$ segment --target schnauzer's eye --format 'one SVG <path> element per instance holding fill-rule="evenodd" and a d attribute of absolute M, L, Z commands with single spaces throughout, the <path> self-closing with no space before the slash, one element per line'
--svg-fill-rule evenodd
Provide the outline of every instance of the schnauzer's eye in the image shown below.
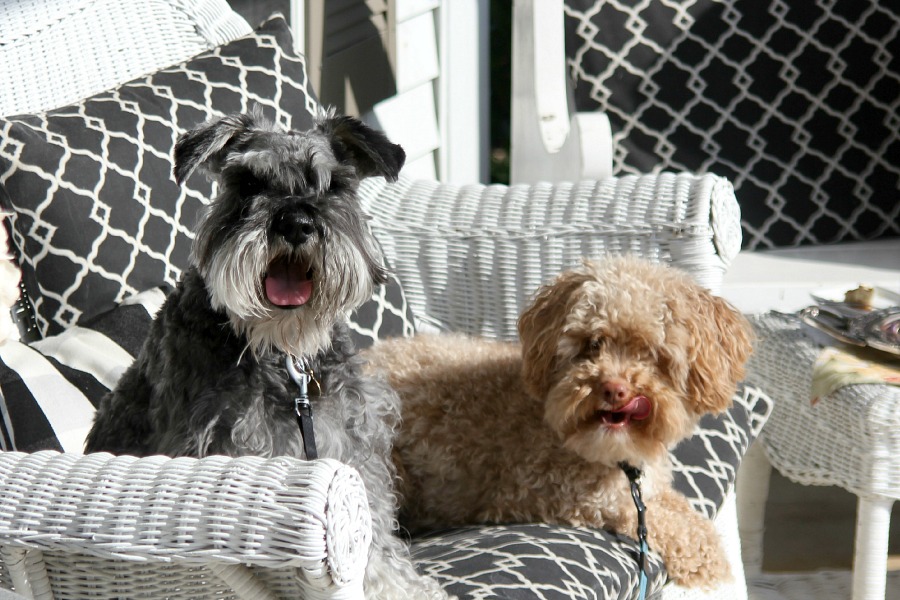
<path fill-rule="evenodd" d="M 247 174 L 242 176 L 239 181 L 239 189 L 242 196 L 246 198 L 253 197 L 261 193 L 264 189 L 264 185 L 262 181 L 251 175 Z"/>

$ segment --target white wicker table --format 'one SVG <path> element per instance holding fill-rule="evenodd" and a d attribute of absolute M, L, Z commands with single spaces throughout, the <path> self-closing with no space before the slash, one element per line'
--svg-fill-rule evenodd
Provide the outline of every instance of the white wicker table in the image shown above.
<path fill-rule="evenodd" d="M 900 387 L 880 384 L 847 385 L 813 403 L 811 399 L 812 367 L 823 346 L 796 317 L 776 313 L 768 313 L 753 318 L 759 339 L 748 369 L 747 382 L 765 390 L 774 399 L 774 410 L 759 438 L 768 462 L 790 480 L 805 485 L 833 485 L 842 487 L 858 497 L 857 521 L 853 567 L 853 600 L 884 600 L 891 511 L 893 503 L 900 498 Z M 767 495 L 767 486 L 757 486 L 757 493 Z"/>

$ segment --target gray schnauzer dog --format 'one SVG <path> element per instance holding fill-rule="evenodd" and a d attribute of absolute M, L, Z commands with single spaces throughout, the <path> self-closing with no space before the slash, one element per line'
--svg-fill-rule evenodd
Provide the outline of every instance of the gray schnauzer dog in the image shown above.
<path fill-rule="evenodd" d="M 397 502 L 393 487 L 395 472 L 389 456 L 399 417 L 398 398 L 386 383 L 363 374 L 362 361 L 356 355 L 343 317 L 370 297 L 375 287 L 387 280 L 379 248 L 368 229 L 356 195 L 361 178 L 380 175 L 395 181 L 406 154 L 383 134 L 348 116 L 322 115 L 309 132 L 281 131 L 256 111 L 216 119 L 182 135 L 176 145 L 174 174 L 180 184 L 198 168 L 219 181 L 219 191 L 201 220 L 192 249 L 192 264 L 157 315 L 139 357 L 100 404 L 85 450 L 135 455 L 204 456 L 211 454 L 313 457 L 311 438 L 318 439 L 317 454 L 355 466 L 364 480 L 373 520 L 373 543 L 364 583 L 367 598 L 447 598 L 435 581 L 416 573 L 403 540 L 395 536 Z M 313 434 L 305 407 L 295 406 L 299 385 L 307 386 L 309 407 L 315 417 Z"/>

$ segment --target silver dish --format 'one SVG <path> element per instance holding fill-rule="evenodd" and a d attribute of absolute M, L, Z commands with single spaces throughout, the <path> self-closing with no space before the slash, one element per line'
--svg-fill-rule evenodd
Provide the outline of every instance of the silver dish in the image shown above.
<path fill-rule="evenodd" d="M 827 301 L 820 304 L 801 309 L 799 316 L 804 323 L 842 342 L 861 347 L 870 347 L 900 357 L 900 306 L 894 306 L 872 310 L 865 310 L 853 305 L 837 302 Z"/>

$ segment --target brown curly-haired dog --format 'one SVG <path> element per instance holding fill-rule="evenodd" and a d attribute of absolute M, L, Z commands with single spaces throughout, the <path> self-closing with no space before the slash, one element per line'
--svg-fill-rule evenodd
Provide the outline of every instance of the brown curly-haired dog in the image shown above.
<path fill-rule="evenodd" d="M 641 468 L 650 549 L 659 553 L 672 580 L 691 587 L 712 587 L 731 576 L 715 527 L 671 487 L 671 467 L 668 450 L 691 433 L 702 415 L 726 410 L 751 349 L 751 331 L 745 319 L 724 301 L 697 285 L 683 272 L 635 258 L 619 257 L 584 265 L 559 276 L 555 282 L 542 288 L 519 321 L 520 345 L 454 335 L 424 335 L 379 343 L 367 354 L 373 368 L 383 371 L 402 398 L 402 424 L 394 452 L 400 473 L 406 526 L 414 530 L 433 526 L 489 522 L 545 522 L 603 528 L 635 537 L 638 514 L 620 461 Z"/>

